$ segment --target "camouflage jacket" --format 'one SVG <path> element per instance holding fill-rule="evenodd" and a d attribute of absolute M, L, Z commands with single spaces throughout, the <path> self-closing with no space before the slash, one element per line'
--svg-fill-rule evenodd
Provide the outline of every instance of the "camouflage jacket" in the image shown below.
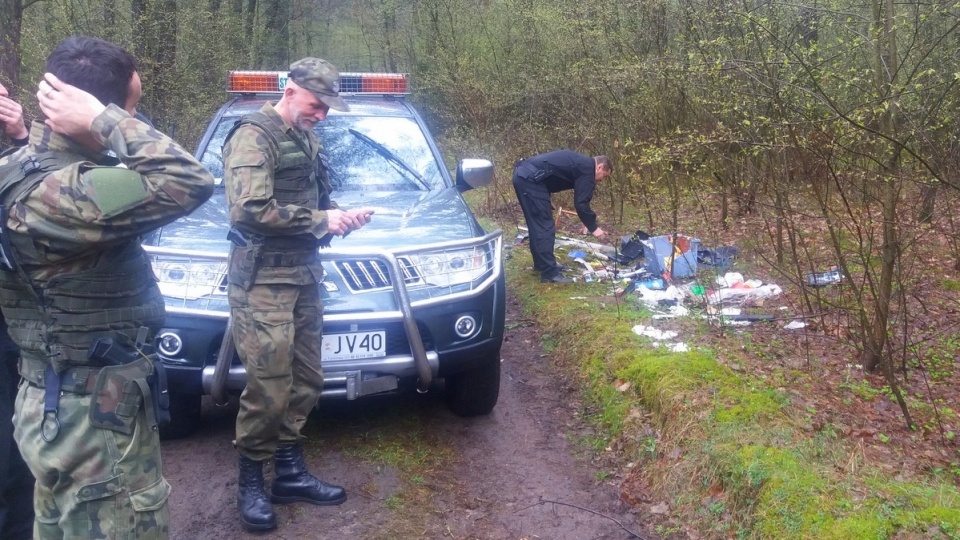
<path fill-rule="evenodd" d="M 82 276 L 89 284 L 120 253 L 133 260 L 145 259 L 139 244 L 141 235 L 189 213 L 209 198 L 213 190 L 213 178 L 194 157 L 168 137 L 111 105 L 94 120 L 91 131 L 95 141 L 113 153 L 125 169 L 98 170 L 110 159 L 104 154 L 94 152 L 36 122 L 31 126 L 30 145 L 1 159 L 0 164 L 10 161 L 23 162 L 35 155 L 53 153 L 65 166 L 47 175 L 13 187 L 1 202 L 10 210 L 5 227 L 21 266 L 34 285 L 42 289 L 55 289 L 73 276 Z M 122 285 L 115 279 L 103 284 L 102 290 L 90 292 L 90 297 L 112 307 L 101 312 L 101 323 L 85 322 L 86 328 L 76 328 L 78 340 L 71 345 L 81 351 L 83 334 L 100 331 L 136 330 L 146 312 L 156 311 L 129 303 L 157 296 L 155 280 L 147 263 L 130 284 Z M 45 334 L 57 331 L 50 324 L 37 326 L 35 301 L 28 301 L 24 291 L 29 290 L 15 272 L 0 272 L 0 296 L 11 333 L 23 350 L 24 359 L 48 360 L 39 344 L 59 339 Z M 106 181 L 98 172 L 107 172 Z M 55 303 L 48 309 L 59 309 Z"/>
<path fill-rule="evenodd" d="M 56 152 L 73 158 L 71 165 L 50 174 L 34 189 L 9 203 L 8 231 L 32 237 L 37 250 L 35 259 L 21 259 L 21 263 L 30 270 L 34 280 L 45 281 L 55 274 L 87 268 L 96 256 L 97 247 L 138 240 L 140 236 L 190 213 L 213 195 L 213 177 L 191 154 L 170 138 L 112 104 L 95 119 L 91 130 L 96 141 L 115 154 L 121 165 L 140 174 L 144 195 L 139 202 L 106 213 L 97 206 L 97 186 L 84 174 L 110 159 L 104 154 L 94 152 L 36 122 L 32 124 L 29 145 L 3 159 L 18 160 L 43 152 Z"/>
<path fill-rule="evenodd" d="M 318 239 L 327 233 L 327 216 L 325 211 L 304 206 L 278 203 L 275 193 L 274 174 L 280 163 L 279 149 L 274 146 L 260 128 L 253 125 L 243 125 L 236 129 L 226 142 L 223 149 L 224 181 L 231 224 L 248 231 L 266 236 L 293 236 L 309 233 Z M 307 284 L 318 281 L 318 269 L 305 265 L 265 267 L 256 272 L 256 283 L 274 283 Z M 260 110 L 281 127 L 288 136 L 299 138 L 313 155 L 322 151 L 322 146 L 314 133 L 296 129 L 286 124 L 271 104 L 267 103 Z"/>

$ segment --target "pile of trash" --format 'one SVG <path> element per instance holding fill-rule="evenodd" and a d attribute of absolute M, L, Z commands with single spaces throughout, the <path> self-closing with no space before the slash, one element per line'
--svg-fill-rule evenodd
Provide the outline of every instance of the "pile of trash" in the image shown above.
<path fill-rule="evenodd" d="M 778 297 L 783 292 L 780 286 L 755 279 L 745 280 L 740 273 L 728 272 L 711 283 L 694 280 L 683 283 L 677 282 L 667 285 L 660 279 L 632 282 L 617 290 L 623 292 L 620 297 L 630 293 L 654 312 L 654 318 L 666 318 L 666 316 L 680 316 L 690 314 L 684 304 L 701 308 L 709 315 L 723 315 L 738 316 L 742 314 L 729 307 L 762 307 L 766 300 Z M 761 317 L 752 320 L 763 320 Z"/>
<path fill-rule="evenodd" d="M 740 251 L 736 246 L 725 246 L 713 249 L 700 247 L 700 239 L 682 234 L 651 236 L 639 229 L 633 235 L 623 236 L 618 250 L 612 246 L 558 236 L 556 244 L 559 250 L 566 250 L 572 266 L 567 268 L 578 274 L 577 278 L 586 282 L 631 280 L 641 282 L 660 279 L 667 280 L 696 277 L 699 264 L 720 269 L 729 266 Z M 527 239 L 526 235 L 521 233 L 516 240 L 518 244 Z"/>
<path fill-rule="evenodd" d="M 765 284 L 759 279 L 745 280 L 742 274 L 735 272 L 730 272 L 716 278 L 718 288 L 706 292 L 706 300 L 708 304 L 717 305 L 738 305 L 761 306 L 766 299 L 778 297 L 783 291 L 777 284 Z"/>
<path fill-rule="evenodd" d="M 753 321 L 768 320 L 774 317 L 765 315 L 744 314 L 742 308 L 762 306 L 766 300 L 778 297 L 783 291 L 778 285 L 754 279 L 745 279 L 741 273 L 733 272 L 717 275 L 722 269 L 732 265 L 740 250 L 735 246 L 723 246 L 715 248 L 701 248 L 699 239 L 681 234 L 658 236 L 651 236 L 640 230 L 632 235 L 621 237 L 620 249 L 611 253 L 608 246 L 563 238 L 558 241 L 561 250 L 568 249 L 568 273 L 579 273 L 578 279 L 587 282 L 610 282 L 614 284 L 616 297 L 638 301 L 653 313 L 653 319 L 665 319 L 690 315 L 692 309 L 703 312 L 703 316 L 727 324 L 749 324 Z M 701 278 L 710 274 L 717 276 L 715 280 L 706 281 Z"/>
<path fill-rule="evenodd" d="M 568 260 L 563 261 L 566 274 L 578 281 L 612 283 L 616 297 L 638 302 L 651 312 L 654 320 L 688 316 L 693 312 L 716 324 L 735 326 L 747 325 L 760 321 L 772 321 L 787 317 L 774 316 L 766 303 L 784 293 L 779 285 L 744 276 L 738 272 L 724 271 L 734 264 L 740 250 L 735 246 L 703 247 L 698 238 L 682 234 L 652 236 L 639 229 L 634 234 L 621 237 L 619 247 L 558 236 L 556 244 L 559 252 L 565 252 Z M 841 283 L 844 277 L 834 266 L 826 272 L 807 275 L 807 286 L 818 287 Z M 656 329 L 639 325 L 633 330 L 654 340 L 654 344 L 669 341 Z M 805 323 L 795 320 L 783 327 L 789 330 L 803 328 Z M 682 343 L 663 343 L 673 350 L 683 348 Z M 522 232 L 517 239 L 518 244 L 527 238 Z M 763 307 L 767 313 L 757 313 Z"/>

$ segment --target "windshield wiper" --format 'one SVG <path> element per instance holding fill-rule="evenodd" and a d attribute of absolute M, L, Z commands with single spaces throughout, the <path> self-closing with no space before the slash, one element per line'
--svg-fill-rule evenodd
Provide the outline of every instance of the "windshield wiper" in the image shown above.
<path fill-rule="evenodd" d="M 400 158 L 380 143 L 374 140 L 368 136 L 355 130 L 350 127 L 349 132 L 371 147 L 380 155 L 392 163 L 397 165 L 409 173 L 429 192 L 430 188 L 423 176 Z"/>

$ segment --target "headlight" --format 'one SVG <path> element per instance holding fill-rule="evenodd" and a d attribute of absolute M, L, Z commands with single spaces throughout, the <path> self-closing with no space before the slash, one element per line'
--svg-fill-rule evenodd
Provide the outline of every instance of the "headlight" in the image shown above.
<path fill-rule="evenodd" d="M 417 255 L 411 255 L 409 258 L 419 272 L 422 280 L 429 285 L 444 287 L 460 284 L 470 283 L 479 279 L 488 271 L 488 264 L 489 258 L 485 250 L 480 247 L 475 247 L 465 250 L 451 251 Z"/>
<path fill-rule="evenodd" d="M 219 262 L 209 262 L 205 263 L 184 261 L 167 261 L 153 260 L 153 269 L 159 281 L 159 287 L 162 294 L 166 296 L 191 300 L 222 292 L 221 288 L 226 282 L 227 263 Z"/>
<path fill-rule="evenodd" d="M 159 352 L 165 356 L 172 358 L 176 357 L 183 350 L 183 343 L 181 337 L 174 332 L 167 331 L 160 334 L 157 339 L 157 347 Z"/>

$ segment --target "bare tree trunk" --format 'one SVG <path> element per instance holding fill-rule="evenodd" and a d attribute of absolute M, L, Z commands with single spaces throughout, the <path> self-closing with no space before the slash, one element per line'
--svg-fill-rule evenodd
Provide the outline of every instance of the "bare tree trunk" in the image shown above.
<path fill-rule="evenodd" d="M 790 164 L 787 152 L 784 149 L 779 155 L 783 158 L 782 162 L 783 169 L 782 174 L 786 176 L 786 179 L 777 176 L 773 165 L 775 162 L 771 158 L 771 178 L 777 178 L 774 181 L 775 197 L 776 230 L 775 247 L 776 261 L 778 265 L 783 265 L 785 258 L 785 254 L 784 237 L 786 233 L 786 225 L 787 221 L 786 210 L 786 191 L 789 186 L 793 185 L 794 177 L 793 170 Z"/>
<path fill-rule="evenodd" d="M 103 0 L 103 18 L 105 27 L 111 28 L 115 28 L 117 24 L 117 11 L 116 0 Z"/>
<path fill-rule="evenodd" d="M 382 2 L 381 8 L 383 19 L 383 25 L 386 71 L 391 72 L 398 72 L 393 42 L 393 38 L 397 28 L 396 15 L 397 6 L 391 2 Z"/>
<path fill-rule="evenodd" d="M 720 222 L 721 228 L 725 230 L 728 228 L 729 208 L 729 194 L 727 184 L 723 178 L 718 172 L 714 172 L 713 175 L 720 185 L 721 199 L 721 207 Z"/>
<path fill-rule="evenodd" d="M 891 153 L 885 168 L 878 177 L 882 196 L 883 214 L 880 279 L 877 288 L 875 308 L 870 327 L 865 329 L 865 346 L 862 355 L 862 364 L 869 371 L 880 367 L 903 412 L 908 427 L 913 427 L 909 411 L 900 391 L 895 376 L 891 355 L 887 353 L 887 337 L 894 278 L 897 262 L 900 258 L 900 242 L 897 220 L 899 196 L 899 186 L 901 182 L 901 148 L 890 148 Z M 896 140 L 900 112 L 898 99 L 893 94 L 893 85 L 899 69 L 896 42 L 896 33 L 894 23 L 894 0 L 881 0 L 874 3 L 877 44 L 877 87 L 881 98 L 887 101 L 888 105 L 880 117 L 880 130 L 892 139 Z"/>
<path fill-rule="evenodd" d="M 175 86 L 173 78 L 175 73 L 177 56 L 176 37 L 178 33 L 178 15 L 177 0 L 163 0 L 158 3 L 157 18 L 158 41 L 156 50 L 157 70 L 155 74 L 157 81 L 154 87 L 154 92 L 158 94 L 157 101 L 161 114 L 160 119 L 170 134 L 175 135 L 174 123 L 175 115 L 169 105 L 172 101 Z"/>
<path fill-rule="evenodd" d="M 939 184 L 933 183 L 931 184 L 925 184 L 921 185 L 922 202 L 919 210 L 917 220 L 922 223 L 930 223 L 934 217 L 936 197 L 938 193 Z"/>
<path fill-rule="evenodd" d="M 289 42 L 290 5 L 287 0 L 263 0 L 264 36 L 260 50 L 260 67 L 267 69 L 285 69 L 290 65 Z"/>
<path fill-rule="evenodd" d="M 24 5 L 22 0 L 0 0 L 0 21 L 4 21 L 0 25 L 0 81 L 8 90 L 13 98 L 17 98 L 16 93 L 19 86 L 19 78 L 21 55 L 21 30 Z"/>
<path fill-rule="evenodd" d="M 171 78 L 174 73 L 176 58 L 177 13 L 176 0 L 133 0 L 133 17 L 135 33 L 139 38 L 136 42 L 136 51 L 140 65 L 141 82 L 147 88 L 141 101 L 141 108 L 158 128 L 172 134 L 173 118 L 169 104 L 171 100 Z"/>
<path fill-rule="evenodd" d="M 874 370 L 883 362 L 886 340 L 894 271 L 899 243 L 896 225 L 897 205 L 899 194 L 894 184 L 899 181 L 900 164 L 899 151 L 891 148 L 893 154 L 887 160 L 886 170 L 880 171 L 876 178 L 881 195 L 880 201 L 883 206 L 883 217 L 880 277 L 876 287 L 876 302 L 870 327 L 865 329 L 862 365 L 869 370 Z M 896 99 L 891 95 L 893 79 L 897 71 L 895 35 L 892 25 L 892 4 L 884 5 L 889 0 L 875 0 L 873 4 L 876 46 L 876 88 L 881 99 L 886 99 L 888 106 L 880 116 L 879 125 L 883 133 L 893 138 L 896 133 Z M 879 151 L 884 151 L 882 142 L 877 145 Z"/>
<path fill-rule="evenodd" d="M 256 20 L 258 0 L 246 0 L 246 6 L 242 9 L 243 15 L 244 43 L 246 43 L 248 48 L 247 53 L 248 60 L 250 67 L 254 67 L 258 65 L 257 44 L 254 34 L 254 21 Z"/>
<path fill-rule="evenodd" d="M 146 4 L 147 0 L 131 0 L 131 7 L 132 17 L 135 29 L 135 33 L 143 30 L 141 25 L 141 21 L 147 8 Z M 140 49 L 139 45 L 135 51 L 139 54 Z"/>
<path fill-rule="evenodd" d="M 302 1 L 292 0 L 290 3 L 290 28 L 288 32 L 290 56 L 291 60 L 297 59 L 301 57 L 309 55 L 311 56 L 315 55 L 312 44 L 313 38 L 313 33 L 309 30 L 308 25 L 312 23 L 312 16 L 308 16 Z"/>

